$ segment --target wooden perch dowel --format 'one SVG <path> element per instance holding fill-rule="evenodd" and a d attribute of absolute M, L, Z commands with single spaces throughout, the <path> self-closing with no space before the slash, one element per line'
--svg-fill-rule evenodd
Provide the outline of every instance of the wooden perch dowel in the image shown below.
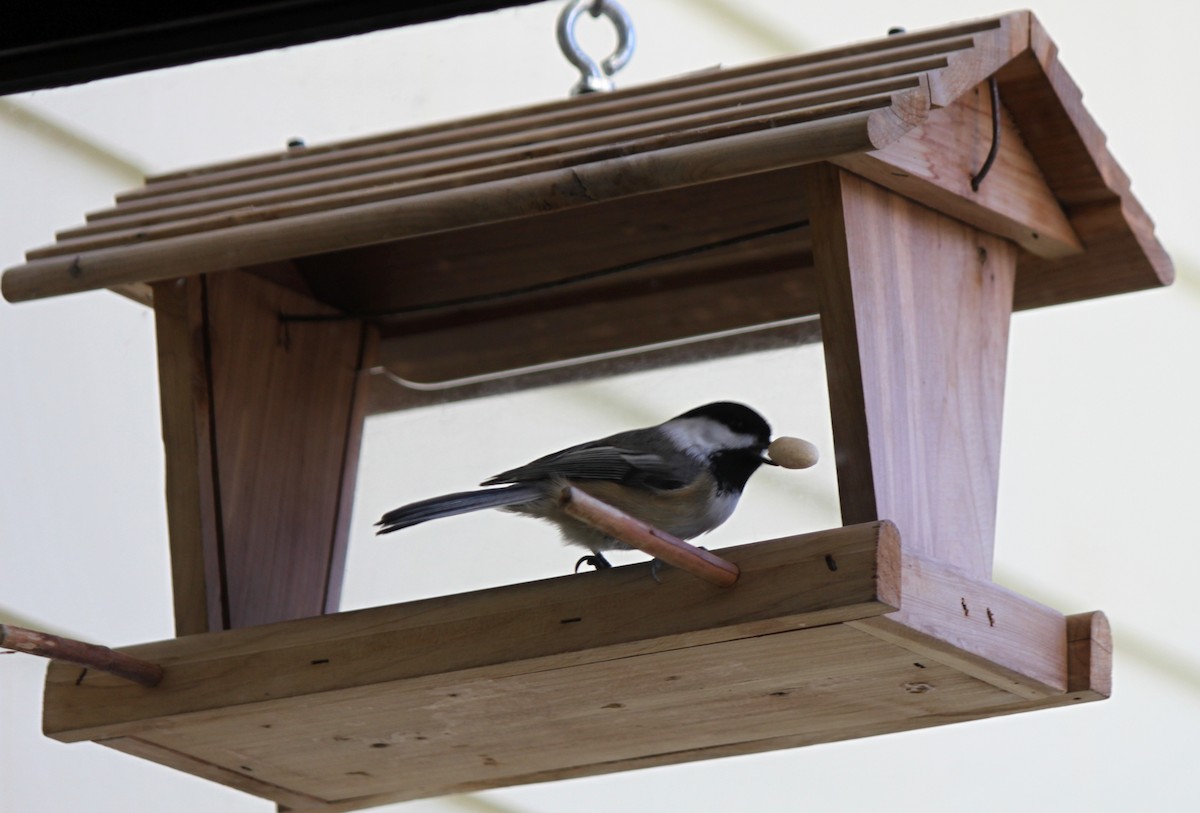
<path fill-rule="evenodd" d="M 704 580 L 721 587 L 733 586 L 740 574 L 737 566 L 709 552 L 639 520 L 573 487 L 566 487 L 560 498 L 562 507 L 568 514 L 617 539 L 648 554 L 665 563 L 686 571 Z"/>
<path fill-rule="evenodd" d="M 51 634 L 0 623 L 0 647 L 45 657 L 107 672 L 147 687 L 154 687 L 162 680 L 163 670 L 160 666 L 115 651 L 107 647 L 87 643 Z"/>

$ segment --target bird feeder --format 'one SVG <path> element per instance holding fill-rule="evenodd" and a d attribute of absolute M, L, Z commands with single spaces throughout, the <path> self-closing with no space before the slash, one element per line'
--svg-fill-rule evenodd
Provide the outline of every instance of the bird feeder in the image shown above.
<path fill-rule="evenodd" d="M 1065 616 L 991 582 L 1007 339 L 1011 312 L 1168 284 L 1172 266 L 1037 18 L 1019 13 L 328 146 L 297 146 L 277 154 L 151 178 L 3 275 L 3 295 L 13 302 L 110 287 L 155 309 L 177 638 L 121 650 L 164 667 L 154 689 L 56 661 L 47 675 L 44 731 L 60 741 L 90 740 L 303 810 L 346 810 L 385 802 L 840 740 L 1101 699 L 1110 693 L 1110 637 L 1102 613 Z M 763 337 L 796 342 L 787 325 L 818 314 L 826 360 L 843 527 L 721 550 L 742 575 L 724 589 L 667 569 L 657 585 L 640 565 L 354 612 L 336 612 L 363 416 L 429 401 L 364 371 L 382 365 L 405 379 L 436 382 L 766 325 Z M 482 384 L 455 389 L 456 397 L 488 395 Z M 740 348 L 718 338 L 713 354 Z"/>

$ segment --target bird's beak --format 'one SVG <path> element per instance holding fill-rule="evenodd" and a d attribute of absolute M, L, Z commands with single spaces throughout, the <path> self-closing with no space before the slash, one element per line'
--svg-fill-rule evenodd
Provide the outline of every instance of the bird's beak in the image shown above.
<path fill-rule="evenodd" d="M 776 466 L 781 465 L 775 461 L 764 455 L 760 457 L 760 462 L 767 465 Z"/>

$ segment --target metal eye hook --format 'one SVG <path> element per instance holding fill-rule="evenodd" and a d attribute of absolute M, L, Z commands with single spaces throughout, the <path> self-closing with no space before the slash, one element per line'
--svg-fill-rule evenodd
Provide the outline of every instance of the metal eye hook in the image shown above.
<path fill-rule="evenodd" d="M 571 91 L 571 95 L 581 95 L 586 93 L 612 91 L 615 87 L 610 77 L 624 67 L 632 56 L 636 43 L 636 38 L 631 18 L 623 8 L 613 0 L 592 0 L 586 9 L 594 18 L 604 14 L 616 28 L 618 41 L 615 50 L 599 64 L 582 50 L 575 37 L 575 25 L 588 0 L 570 0 L 558 18 L 556 31 L 558 43 L 564 55 L 581 73 L 581 78 Z"/>

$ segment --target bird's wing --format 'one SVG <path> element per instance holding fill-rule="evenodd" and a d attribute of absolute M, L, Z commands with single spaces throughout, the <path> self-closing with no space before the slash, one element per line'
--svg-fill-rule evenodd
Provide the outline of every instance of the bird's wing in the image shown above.
<path fill-rule="evenodd" d="M 624 448 L 599 441 L 569 448 L 538 459 L 520 467 L 499 474 L 484 482 L 483 485 L 525 482 L 555 478 L 578 480 L 600 480 L 642 485 L 660 489 L 680 488 L 694 477 L 697 463 L 684 455 L 667 458 L 655 453 Z"/>

